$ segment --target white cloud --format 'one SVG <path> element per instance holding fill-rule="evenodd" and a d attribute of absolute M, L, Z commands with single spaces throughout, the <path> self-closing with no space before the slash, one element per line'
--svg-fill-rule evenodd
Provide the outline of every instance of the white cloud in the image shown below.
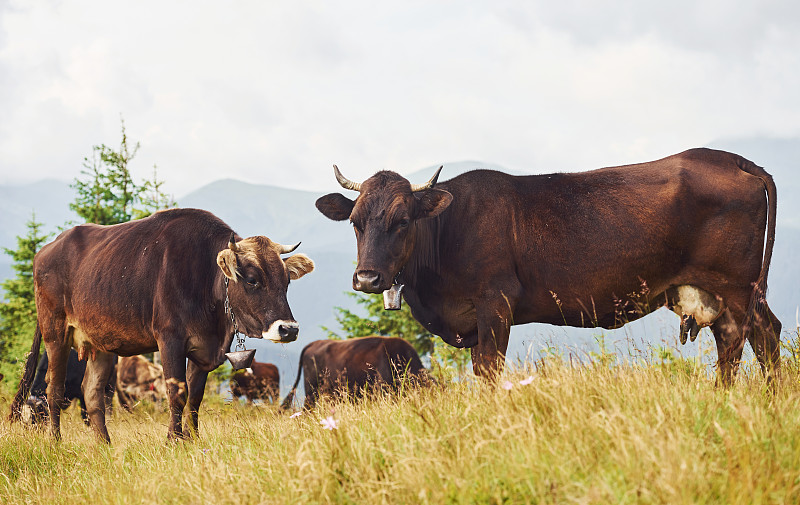
<path fill-rule="evenodd" d="M 800 33 L 796 6 L 787 2 L 738 2 L 735 8 L 717 1 L 646 5 L 640 2 L 548 2 L 516 3 L 406 2 L 402 4 L 299 2 L 281 4 L 258 2 L 141 2 L 122 4 L 86 0 L 82 2 L 6 2 L 0 11 L 0 184 L 50 177 L 74 179 L 94 143 L 118 144 L 120 113 L 125 117 L 129 136 L 143 144 L 134 167 L 140 177 L 150 176 L 153 163 L 176 196 L 221 177 L 318 190 L 334 186 L 330 165 L 335 162 L 354 180 L 384 168 L 407 172 L 442 162 L 479 158 L 522 171 L 571 170 L 652 159 L 723 137 L 757 135 L 800 136 L 798 81 Z"/>

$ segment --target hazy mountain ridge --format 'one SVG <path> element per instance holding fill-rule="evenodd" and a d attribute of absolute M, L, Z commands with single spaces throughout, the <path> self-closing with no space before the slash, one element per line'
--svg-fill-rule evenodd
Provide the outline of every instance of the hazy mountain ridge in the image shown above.
<path fill-rule="evenodd" d="M 315 210 L 314 201 L 324 193 L 251 184 L 224 178 L 177 199 L 180 206 L 207 209 L 228 223 L 242 236 L 262 234 L 284 244 L 302 243 L 298 251 L 309 255 L 316 263 L 315 271 L 290 285 L 289 299 L 295 318 L 302 324 L 299 342 L 281 346 L 249 338 L 246 345 L 258 349 L 257 360 L 276 363 L 281 372 L 283 393 L 287 391 L 296 374 L 298 357 L 303 345 L 325 336 L 320 326 L 336 327 L 334 306 L 354 308 L 355 304 L 345 293 L 350 291 L 356 252 L 354 235 L 348 222 L 332 222 Z M 775 149 L 757 142 L 737 147 L 736 141 L 720 142 L 720 148 L 737 152 L 765 167 L 774 176 L 779 192 L 779 222 L 769 284 L 769 302 L 787 330 L 794 327 L 796 306 L 800 305 L 800 265 L 796 260 L 800 244 L 799 202 L 791 197 L 800 186 L 800 178 L 794 175 L 791 165 L 795 154 L 800 155 L 800 140 Z M 542 348 L 551 344 L 566 354 L 575 353 L 580 357 L 594 347 L 594 339 L 602 333 L 610 346 L 625 348 L 631 343 L 641 348 L 654 344 L 674 344 L 677 338 L 677 316 L 661 308 L 654 315 L 613 331 L 568 328 L 537 324 L 513 327 L 508 357 L 513 360 L 537 355 Z M 53 231 L 75 217 L 67 207 L 75 195 L 68 183 L 49 180 L 22 186 L 0 186 L 0 247 L 16 248 L 16 236 L 25 233 L 31 210 L 35 210 L 37 220 L 44 223 L 46 231 Z M 498 165 L 467 161 L 445 165 L 439 180 L 447 180 L 461 173 L 478 168 L 504 169 Z M 407 175 L 413 183 L 423 183 L 433 175 L 438 164 Z M 688 354 L 696 353 L 699 346 L 713 346 L 713 337 L 707 336 L 681 349 Z M 0 278 L 11 276 L 8 256 L 2 255 Z"/>
<path fill-rule="evenodd" d="M 16 186 L 0 186 L 0 247 L 15 250 L 17 246 L 16 236 L 23 236 L 27 234 L 27 224 L 35 213 L 35 220 L 43 224 L 42 233 L 59 233 L 59 227 L 63 227 L 68 221 L 79 219 L 69 208 L 69 204 L 74 200 L 75 193 L 68 183 L 52 179 L 47 179 L 33 183 Z M 0 281 L 13 275 L 11 267 L 11 258 L 5 254 L 0 254 Z"/>

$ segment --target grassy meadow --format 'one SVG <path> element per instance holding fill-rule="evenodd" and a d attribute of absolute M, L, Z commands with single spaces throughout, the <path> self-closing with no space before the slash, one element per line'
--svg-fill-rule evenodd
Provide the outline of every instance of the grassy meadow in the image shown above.
<path fill-rule="evenodd" d="M 800 384 L 795 354 L 784 360 L 784 375 L 776 392 L 770 392 L 759 372 L 747 366 L 731 389 L 715 387 L 713 377 L 696 361 L 674 358 L 608 366 L 601 362 L 577 365 L 555 357 L 523 370 L 509 370 L 494 383 L 467 377 L 395 396 L 377 395 L 358 402 L 322 403 L 315 410 L 291 417 L 273 407 L 226 403 L 210 394 L 202 406 L 200 439 L 167 444 L 167 413 L 146 404 L 129 414 L 117 409 L 109 421 L 112 445 L 97 443 L 74 407 L 64 412 L 61 443 L 53 442 L 46 432 L 0 422 L 0 504 L 208 503 L 212 504 L 331 503 L 633 503 L 696 504 L 800 503 Z M 7 394 L 0 403 L 5 418 L 10 400 Z"/>

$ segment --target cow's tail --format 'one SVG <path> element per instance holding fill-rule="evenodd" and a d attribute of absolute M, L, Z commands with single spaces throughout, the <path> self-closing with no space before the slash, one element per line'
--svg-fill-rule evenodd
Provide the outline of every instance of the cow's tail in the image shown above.
<path fill-rule="evenodd" d="M 768 200 L 768 206 L 766 238 L 761 271 L 753 286 L 750 303 L 745 316 L 742 330 L 743 336 L 747 337 L 752 330 L 754 321 L 760 321 L 768 320 L 769 316 L 768 307 L 766 303 L 767 282 L 768 272 L 773 252 L 775 237 L 777 210 L 777 191 L 772 176 L 761 167 L 741 157 L 738 164 L 741 170 L 760 179 L 765 188 Z"/>
<path fill-rule="evenodd" d="M 283 401 L 280 406 L 280 410 L 287 410 L 291 405 L 302 373 L 303 359 L 305 353 L 308 348 L 308 344 L 301 352 L 299 360 L 297 376 L 292 388 Z"/>
<path fill-rule="evenodd" d="M 25 364 L 23 375 L 19 384 L 18 390 L 13 400 L 8 418 L 11 423 L 20 420 L 21 414 L 21 407 L 26 400 L 33 382 L 39 358 L 39 354 L 42 337 L 42 334 L 38 324 L 37 324 L 32 345 Z"/>

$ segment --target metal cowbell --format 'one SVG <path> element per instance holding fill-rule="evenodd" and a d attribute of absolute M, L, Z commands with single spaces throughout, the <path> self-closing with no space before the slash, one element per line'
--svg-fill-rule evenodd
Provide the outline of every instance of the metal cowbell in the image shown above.
<path fill-rule="evenodd" d="M 383 291 L 384 309 L 387 310 L 401 310 L 401 302 L 402 298 L 401 293 L 404 286 L 401 284 L 393 284 L 390 289 Z"/>
<path fill-rule="evenodd" d="M 225 354 L 232 366 L 234 370 L 239 370 L 249 368 L 253 361 L 257 349 L 251 349 L 249 350 L 242 350 L 230 352 Z"/>

